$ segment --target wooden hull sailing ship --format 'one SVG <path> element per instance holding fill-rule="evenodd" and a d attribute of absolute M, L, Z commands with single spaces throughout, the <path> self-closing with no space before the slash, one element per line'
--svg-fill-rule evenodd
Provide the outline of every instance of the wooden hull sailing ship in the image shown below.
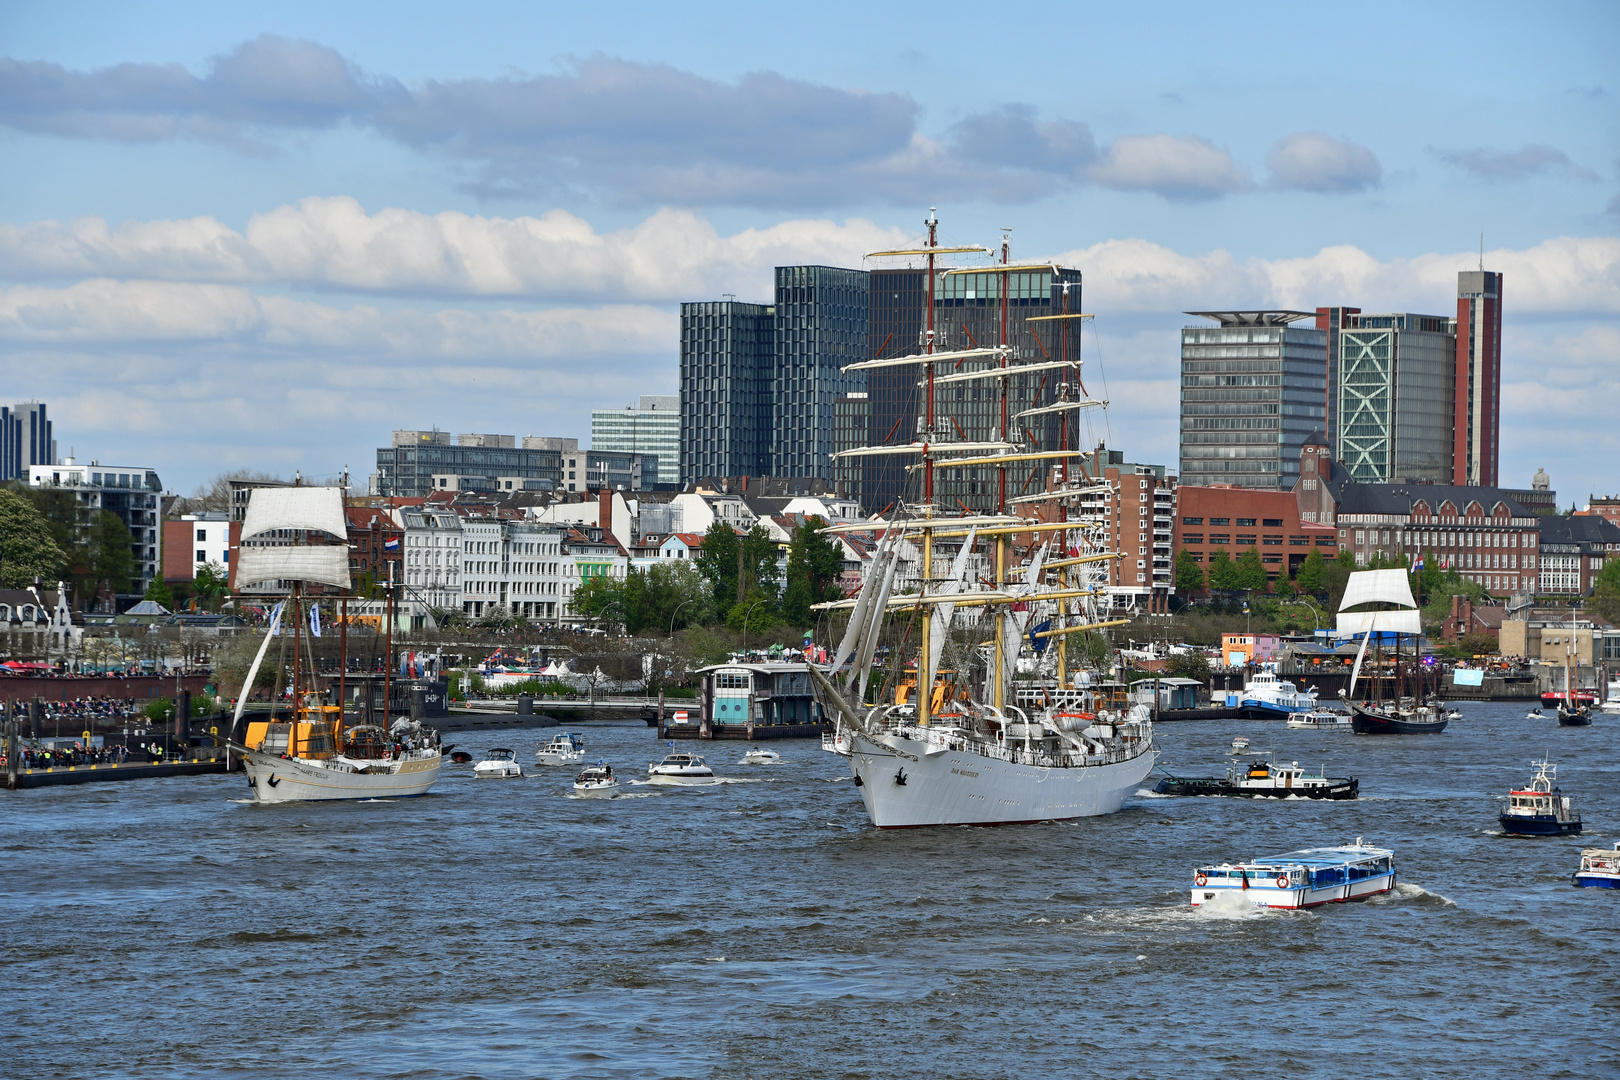
<path fill-rule="evenodd" d="M 844 369 L 921 368 L 927 401 L 913 442 L 845 450 L 834 457 L 912 456 L 910 492 L 875 530 L 881 533 L 865 582 L 855 598 L 818 606 L 851 614 L 831 665 L 807 665 L 817 697 L 836 725 L 823 747 L 847 758 L 867 815 L 878 828 L 1031 823 L 1115 813 L 1148 776 L 1156 758 L 1150 712 L 1141 704 L 1122 710 L 1099 709 L 1089 691 L 1068 687 L 1067 636 L 1124 623 L 1104 618 L 1106 563 L 1120 556 L 1109 549 L 1106 512 L 1085 514 L 1084 499 L 1109 489 L 1084 467 L 1089 456 L 1066 447 L 1070 416 L 1104 404 L 1085 395 L 1078 356 L 1070 360 L 1067 320 L 1090 317 L 1068 312 L 1064 285 L 1062 314 L 1041 317 L 1058 323 L 1063 339 L 1040 357 L 1022 356 L 1007 344 L 1007 276 L 1030 267 L 1009 264 L 1004 242 L 1001 263 L 975 272 L 1000 276 L 1001 342 L 967 349 L 935 350 L 934 286 L 943 275 L 934 262 L 941 250 L 931 213 L 926 248 L 876 254 L 927 256 L 928 319 L 919 354 L 864 361 Z M 988 382 L 1000 399 L 1000 422 L 991 438 L 975 441 L 936 413 L 936 386 L 945 383 Z M 997 511 L 952 513 L 934 494 L 935 468 L 996 470 Z M 1059 690 L 1043 708 L 1016 707 L 1010 688 L 1020 654 L 1039 642 L 1045 663 L 1055 663 Z M 1035 376 L 1058 380 L 1055 400 L 1008 416 L 1010 381 Z M 1007 468 L 1042 468 L 1061 462 L 1047 491 L 1008 499 Z M 1056 415 L 1063 419 L 1058 450 L 1036 450 L 1027 431 L 1015 437 L 1012 422 Z M 881 686 L 873 684 L 874 655 L 891 619 L 908 627 Z M 1007 511 L 1010 503 L 1053 503 L 1056 520 L 1034 521 Z M 1012 538 L 1035 537 L 1021 576 L 1007 566 Z M 987 543 L 994 581 L 969 571 L 979 540 Z M 830 526 L 828 532 L 874 531 L 873 523 Z M 953 619 L 966 625 L 966 642 L 953 641 Z M 901 573 L 909 555 L 918 569 L 914 582 Z M 958 653 L 947 667 L 944 652 L 950 643 Z"/>
<path fill-rule="evenodd" d="M 1388 569 L 1351 572 L 1339 607 L 1337 629 L 1340 635 L 1361 637 L 1349 688 L 1340 695 L 1350 714 L 1353 733 L 1379 735 L 1442 733 L 1449 722 L 1445 705 L 1427 684 L 1416 643 L 1421 640 L 1421 621 L 1405 570 Z M 1375 642 L 1372 698 L 1356 700 L 1355 694 L 1370 643 Z M 1385 675 L 1382 641 L 1384 634 L 1393 636 L 1395 648 L 1390 674 Z M 1409 637 L 1414 643 L 1410 665 L 1406 664 L 1401 649 L 1402 640 Z M 1352 610 L 1370 604 L 1381 605 L 1373 610 Z"/>
<path fill-rule="evenodd" d="M 342 674 L 346 669 L 346 620 L 339 620 L 345 648 L 336 695 L 319 677 L 310 637 L 319 633 L 319 616 L 308 590 L 315 585 L 346 591 L 351 588 L 341 487 L 296 487 L 253 490 L 243 526 L 242 539 L 294 537 L 294 542 L 241 546 L 235 575 L 239 587 L 266 581 L 290 582 L 290 597 L 277 606 L 239 694 L 232 729 L 231 751 L 240 755 L 255 803 L 271 803 L 413 797 L 425 794 L 438 778 L 442 756 L 437 733 L 405 717 L 388 722 L 386 704 L 382 724 L 345 725 Z M 250 720 L 240 743 L 233 739 L 259 670 L 274 640 L 283 642 L 282 668 L 290 667 L 291 709 L 286 719 Z M 390 593 L 388 618 L 391 651 L 392 597 Z M 277 688 L 290 684 L 278 676 Z"/>

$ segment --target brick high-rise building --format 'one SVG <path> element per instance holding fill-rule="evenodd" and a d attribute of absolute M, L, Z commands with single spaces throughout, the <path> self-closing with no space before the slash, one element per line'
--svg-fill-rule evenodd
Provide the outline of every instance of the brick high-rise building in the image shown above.
<path fill-rule="evenodd" d="M 1495 487 L 1498 482 L 1502 274 L 1481 270 L 1459 272 L 1456 329 L 1453 473 L 1453 484 Z"/>

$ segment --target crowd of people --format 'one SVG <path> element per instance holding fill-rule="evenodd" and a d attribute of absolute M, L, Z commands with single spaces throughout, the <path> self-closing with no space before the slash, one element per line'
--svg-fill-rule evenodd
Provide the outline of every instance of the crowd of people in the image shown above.
<path fill-rule="evenodd" d="M 44 702 L 45 722 L 61 722 L 65 724 L 80 724 L 84 727 L 91 727 L 95 724 L 121 721 L 140 714 L 141 708 L 134 699 L 119 699 L 108 696 L 77 698 Z"/>
<path fill-rule="evenodd" d="M 53 748 L 25 746 L 20 750 L 19 766 L 23 769 L 43 769 L 87 765 L 122 764 L 129 760 L 130 749 L 122 745 L 110 745 L 88 748 L 76 743 L 70 747 L 57 747 Z"/>

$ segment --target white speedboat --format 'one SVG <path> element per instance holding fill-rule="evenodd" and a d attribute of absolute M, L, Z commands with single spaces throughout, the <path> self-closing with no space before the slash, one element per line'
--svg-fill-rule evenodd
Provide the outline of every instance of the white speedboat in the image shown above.
<path fill-rule="evenodd" d="M 740 764 L 749 765 L 768 765 L 781 763 L 782 759 L 781 755 L 776 751 L 764 748 L 750 748 L 741 759 Z"/>
<path fill-rule="evenodd" d="M 619 781 L 613 774 L 611 767 L 603 762 L 596 765 L 588 766 L 580 771 L 573 784 L 573 791 L 577 797 L 606 799 L 615 797 L 619 790 Z"/>
<path fill-rule="evenodd" d="M 584 744 L 582 737 L 576 733 L 559 733 L 546 744 L 537 744 L 536 757 L 539 764 L 547 766 L 570 766 L 582 763 L 585 757 L 583 748 Z"/>
<path fill-rule="evenodd" d="M 1541 720 L 1546 718 L 1544 713 L 1539 709 L 1534 709 L 1526 714 L 1526 719 Z"/>
<path fill-rule="evenodd" d="M 691 753 L 670 753 L 661 762 L 649 763 L 648 770 L 649 782 L 664 784 L 703 784 L 713 779 L 715 774 L 702 757 Z"/>
<path fill-rule="evenodd" d="M 1332 730 L 1348 732 L 1352 730 L 1352 717 L 1347 711 L 1324 709 L 1317 709 L 1306 712 L 1290 713 L 1286 724 L 1289 728 Z"/>
<path fill-rule="evenodd" d="M 1197 908 L 1226 894 L 1265 907 L 1295 909 L 1362 898 L 1394 889 L 1397 880 L 1392 851 L 1367 845 L 1358 837 L 1355 843 L 1337 847 L 1308 849 L 1244 863 L 1207 866 L 1196 869 L 1191 892 L 1192 905 Z"/>
<path fill-rule="evenodd" d="M 1454 708 L 1445 711 L 1445 718 L 1449 721 L 1457 721 L 1463 719 L 1463 714 L 1460 709 Z"/>
<path fill-rule="evenodd" d="M 523 776 L 521 766 L 516 759 L 516 752 L 508 748 L 493 748 L 485 759 L 474 766 L 474 778 L 519 778 Z"/>
<path fill-rule="evenodd" d="M 1248 750 L 1251 744 L 1251 740 L 1245 736 L 1235 736 L 1231 742 L 1231 752 L 1238 753 Z"/>
<path fill-rule="evenodd" d="M 1608 681 L 1606 697 L 1601 706 L 1601 711 L 1608 713 L 1620 713 L 1620 678 L 1613 678 Z"/>

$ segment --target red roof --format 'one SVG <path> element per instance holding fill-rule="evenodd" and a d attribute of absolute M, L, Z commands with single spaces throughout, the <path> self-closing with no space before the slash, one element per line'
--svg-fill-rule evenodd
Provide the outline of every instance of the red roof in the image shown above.
<path fill-rule="evenodd" d="M 669 539 L 677 539 L 690 549 L 701 548 L 704 540 L 704 534 L 687 532 L 671 533 Z"/>

